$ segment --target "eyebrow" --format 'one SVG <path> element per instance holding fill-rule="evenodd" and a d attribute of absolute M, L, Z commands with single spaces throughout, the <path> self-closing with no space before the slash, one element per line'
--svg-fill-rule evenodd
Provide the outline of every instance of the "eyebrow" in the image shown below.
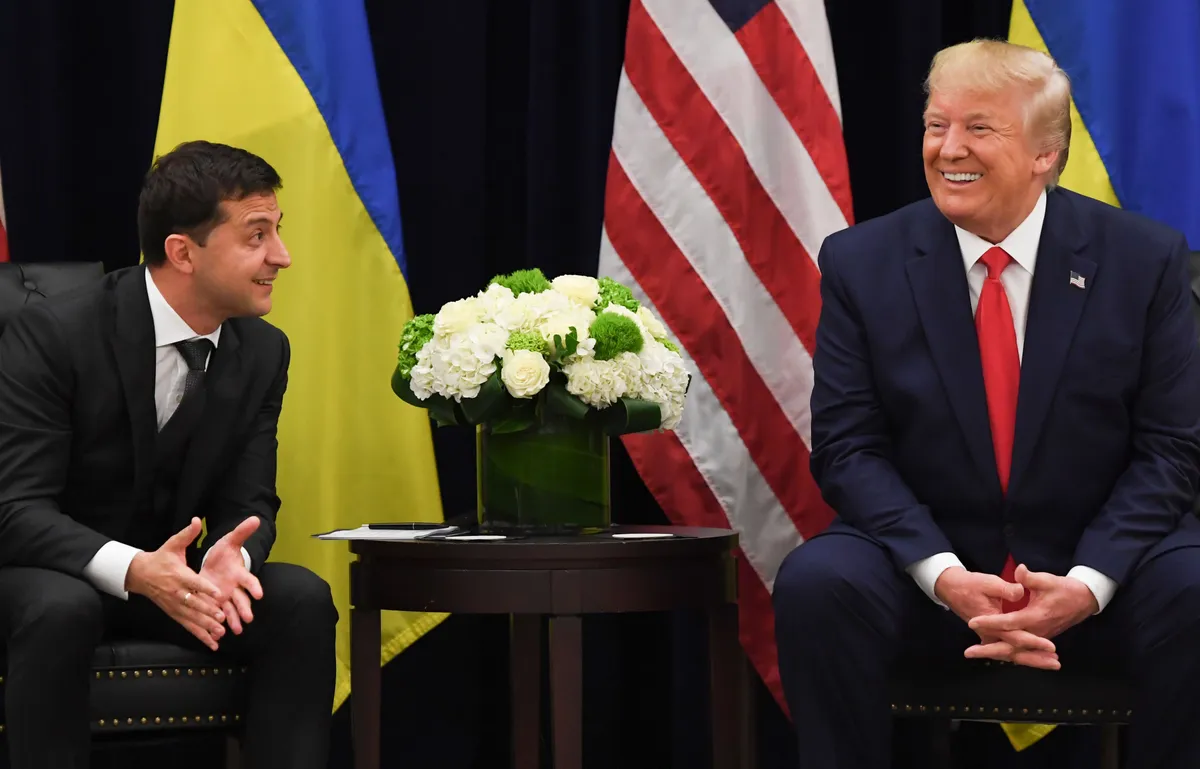
<path fill-rule="evenodd" d="M 245 222 L 246 225 L 252 225 L 261 223 L 272 224 L 276 224 L 277 226 L 282 223 L 283 213 L 281 212 L 277 223 L 268 216 L 260 214 L 248 218 Z"/>

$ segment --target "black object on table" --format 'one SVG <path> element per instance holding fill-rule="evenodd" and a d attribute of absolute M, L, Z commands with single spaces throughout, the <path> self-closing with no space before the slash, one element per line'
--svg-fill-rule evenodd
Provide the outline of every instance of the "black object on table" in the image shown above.
<path fill-rule="evenodd" d="M 351 540 L 350 549 L 359 558 L 351 564 L 351 712 L 356 769 L 378 769 L 380 762 L 380 610 L 512 615 L 510 646 L 513 760 L 517 769 L 539 768 L 541 651 L 540 618 L 550 617 L 550 701 L 555 769 L 582 769 L 582 616 L 587 614 L 705 609 L 708 615 L 713 763 L 718 769 L 749 768 L 748 683 L 738 637 L 735 531 L 669 526 L 615 526 L 611 531 L 589 535 L 488 540 L 422 539 L 401 541 Z M 625 535 L 674 535 L 658 538 L 621 538 Z"/>

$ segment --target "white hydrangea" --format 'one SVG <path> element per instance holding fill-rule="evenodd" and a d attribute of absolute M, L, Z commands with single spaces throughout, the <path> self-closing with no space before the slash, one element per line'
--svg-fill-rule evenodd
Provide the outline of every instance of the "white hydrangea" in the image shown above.
<path fill-rule="evenodd" d="M 601 361 L 591 358 L 586 358 L 564 365 L 563 370 L 567 378 L 566 390 L 590 406 L 600 409 L 611 405 L 626 394 L 627 386 L 622 365 L 617 360 Z"/>
<path fill-rule="evenodd" d="M 490 284 L 486 290 L 479 292 L 478 301 L 480 309 L 480 320 L 484 322 L 496 323 L 499 315 L 516 300 L 512 290 L 499 284 Z"/>
<path fill-rule="evenodd" d="M 537 325 L 537 331 L 552 349 L 554 349 L 554 336 L 559 335 L 564 341 L 573 326 L 576 331 L 578 345 L 571 361 L 593 356 L 595 341 L 590 335 L 589 329 L 591 324 L 595 319 L 595 314 L 592 310 L 572 303 L 571 306 L 549 313 L 540 319 Z"/>
<path fill-rule="evenodd" d="M 410 386 L 415 396 L 424 401 L 432 393 L 459 401 L 477 396 L 479 389 L 496 370 L 498 358 L 505 348 L 509 334 L 495 323 L 476 323 L 462 332 L 443 335 L 437 333 L 416 356 L 417 362 L 412 369 Z"/>

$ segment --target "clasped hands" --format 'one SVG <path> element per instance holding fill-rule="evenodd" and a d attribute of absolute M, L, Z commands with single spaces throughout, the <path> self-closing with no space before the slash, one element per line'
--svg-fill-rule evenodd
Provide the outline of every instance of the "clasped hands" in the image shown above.
<path fill-rule="evenodd" d="M 236 635 L 243 631 L 243 624 L 253 620 L 250 598 L 261 599 L 263 591 L 258 580 L 246 567 L 241 550 L 246 540 L 259 527 L 259 519 L 252 515 L 212 545 L 199 572 L 194 571 L 187 565 L 186 550 L 201 532 L 200 518 L 193 518 L 187 527 L 171 537 L 156 551 L 139 553 L 133 558 L 126 576 L 126 588 L 129 592 L 144 595 L 209 648 L 216 651 L 225 631 L 225 622 Z"/>
<path fill-rule="evenodd" d="M 980 643 L 967 648 L 964 653 L 965 658 L 999 660 L 1041 669 L 1058 670 L 1061 666 L 1053 639 L 1098 611 L 1098 604 L 1090 589 L 1080 580 L 1042 572 L 1031 572 L 1022 563 L 1015 572 L 1016 583 L 1010 583 L 996 575 L 972 572 L 958 566 L 945 569 L 935 584 L 935 595 L 979 635 Z M 1024 608 L 1003 614 L 1002 601 L 1018 602 L 1028 590 L 1029 602 Z"/>

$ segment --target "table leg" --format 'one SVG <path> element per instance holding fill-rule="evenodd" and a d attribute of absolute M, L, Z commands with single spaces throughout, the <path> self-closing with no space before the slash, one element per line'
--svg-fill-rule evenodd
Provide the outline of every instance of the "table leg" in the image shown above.
<path fill-rule="evenodd" d="M 554 769 L 582 769 L 582 621 L 580 616 L 553 617 L 550 622 L 550 660 Z"/>
<path fill-rule="evenodd" d="M 539 769 L 541 708 L 540 704 L 541 682 L 541 619 L 539 615 L 519 614 L 512 616 L 510 630 L 510 664 L 512 723 L 512 750 L 515 769 Z"/>
<path fill-rule="evenodd" d="M 381 615 L 380 610 L 353 608 L 351 612 L 351 685 L 352 729 L 355 769 L 379 769 L 381 760 L 380 753 L 381 666 L 380 652 L 381 636 Z"/>
<path fill-rule="evenodd" d="M 737 604 L 727 604 L 709 610 L 708 620 L 708 640 L 709 644 L 712 751 L 714 769 L 748 769 L 751 765 L 750 749 L 752 729 L 748 721 L 748 683 L 738 636 Z"/>

